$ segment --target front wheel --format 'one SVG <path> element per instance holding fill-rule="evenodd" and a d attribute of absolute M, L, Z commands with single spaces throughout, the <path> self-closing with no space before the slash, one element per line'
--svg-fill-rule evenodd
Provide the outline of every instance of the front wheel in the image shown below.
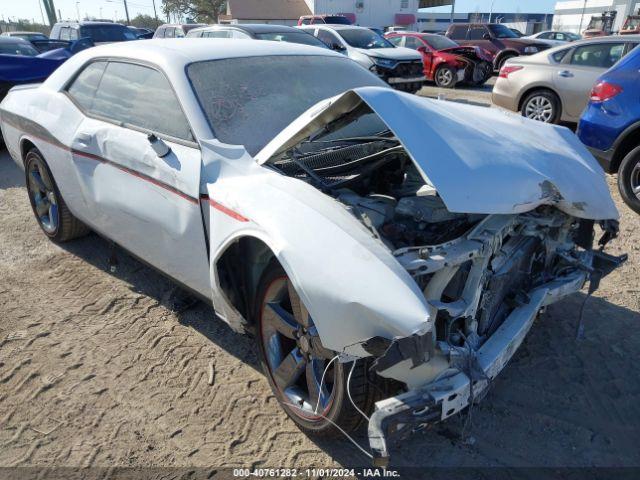
<path fill-rule="evenodd" d="M 436 85 L 441 88 L 453 88 L 457 81 L 457 73 L 455 69 L 447 65 L 443 65 L 438 68 L 435 73 L 434 78 Z"/>
<path fill-rule="evenodd" d="M 637 213 L 640 214 L 640 147 L 637 147 L 624 157 L 618 172 L 618 188 L 623 199 L 628 206 Z"/>
<path fill-rule="evenodd" d="M 71 214 L 56 184 L 52 174 L 44 159 L 38 150 L 34 148 L 29 151 L 25 159 L 25 169 L 27 190 L 32 209 L 40 227 L 49 238 L 57 242 L 64 242 L 87 234 L 89 230 L 86 226 Z"/>
<path fill-rule="evenodd" d="M 319 436 L 333 436 L 339 432 L 334 423 L 346 431 L 352 431 L 360 426 L 365 417 L 353 407 L 347 391 L 347 383 L 351 372 L 349 390 L 353 401 L 362 412 L 368 413 L 372 410 L 374 399 L 372 385 L 367 378 L 367 362 L 363 360 L 346 364 L 333 359 L 336 353 L 326 350 L 321 344 L 317 329 L 307 310 L 281 266 L 274 262 L 264 272 L 258 290 L 258 300 L 254 314 L 257 325 L 257 339 L 260 361 L 271 388 L 280 404 L 287 414 L 303 431 Z"/>

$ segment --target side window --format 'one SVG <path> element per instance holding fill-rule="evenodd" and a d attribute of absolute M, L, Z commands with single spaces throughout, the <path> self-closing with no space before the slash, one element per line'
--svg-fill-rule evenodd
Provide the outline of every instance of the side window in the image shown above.
<path fill-rule="evenodd" d="M 50 38 L 53 39 L 59 39 L 60 37 L 60 30 L 61 30 L 59 25 L 54 25 L 54 26 L 51 31 Z"/>
<path fill-rule="evenodd" d="M 455 40 L 464 40 L 466 39 L 467 27 L 465 26 L 455 26 L 451 29 L 451 33 L 450 38 L 454 39 Z"/>
<path fill-rule="evenodd" d="M 403 38 L 402 36 L 393 36 L 395 37 L 391 37 L 387 38 L 387 40 L 397 47 L 401 47 Z"/>
<path fill-rule="evenodd" d="M 405 47 L 417 50 L 419 47 L 424 46 L 421 41 L 414 37 L 405 37 Z"/>
<path fill-rule="evenodd" d="M 575 49 L 571 59 L 571 64 L 597 68 L 609 68 L 622 58 L 624 51 L 624 43 L 600 43 L 581 46 Z"/>
<path fill-rule="evenodd" d="M 327 46 L 331 47 L 336 44 L 342 45 L 341 44 L 341 43 L 335 35 L 328 31 L 327 30 L 319 29 L 318 31 L 317 38 L 327 45 Z"/>
<path fill-rule="evenodd" d="M 469 40 L 483 40 L 486 33 L 488 33 L 486 29 L 485 28 L 480 26 L 481 27 L 471 27 L 469 30 L 467 38 Z"/>
<path fill-rule="evenodd" d="M 175 38 L 184 38 L 185 36 L 184 32 L 181 27 L 176 27 L 174 30 L 175 34 Z"/>
<path fill-rule="evenodd" d="M 158 29 L 155 34 L 155 38 L 164 38 L 166 29 L 163 27 L 162 27 Z"/>
<path fill-rule="evenodd" d="M 555 40 L 563 41 L 567 41 L 569 40 L 565 35 L 564 33 L 556 33 L 555 36 Z"/>
<path fill-rule="evenodd" d="M 131 125 L 184 140 L 192 140 L 190 128 L 177 99 L 166 77 L 161 73 L 151 68 L 139 65 L 117 62 L 109 62 L 105 70 L 94 100 L 90 112 L 126 125 Z"/>
<path fill-rule="evenodd" d="M 230 38 L 230 32 L 227 30 L 212 30 L 214 31 L 209 31 L 204 33 L 203 36 L 209 38 Z"/>
<path fill-rule="evenodd" d="M 68 94 L 85 110 L 90 111 L 93 103 L 93 101 L 107 62 L 99 61 L 90 64 L 79 74 L 67 90 Z"/>
<path fill-rule="evenodd" d="M 60 40 L 64 40 L 69 41 L 70 39 L 70 30 L 72 30 L 68 27 L 62 27 L 60 33 Z"/>
<path fill-rule="evenodd" d="M 79 37 L 78 30 L 74 28 L 70 28 L 69 31 L 69 39 L 72 40 L 77 40 Z"/>
<path fill-rule="evenodd" d="M 236 39 L 248 39 L 251 37 L 250 36 L 243 32 L 237 30 L 233 30 L 231 33 L 231 38 Z"/>
<path fill-rule="evenodd" d="M 303 18 L 301 21 L 301 25 L 307 25 L 311 24 L 310 19 L 308 18 Z"/>
<path fill-rule="evenodd" d="M 552 54 L 552 56 L 553 60 L 558 63 L 561 63 L 564 59 L 567 54 L 570 50 L 571 49 L 564 49 Z"/>
<path fill-rule="evenodd" d="M 174 38 L 175 36 L 175 28 L 171 27 L 167 27 L 164 32 L 164 37 L 167 38 Z"/>

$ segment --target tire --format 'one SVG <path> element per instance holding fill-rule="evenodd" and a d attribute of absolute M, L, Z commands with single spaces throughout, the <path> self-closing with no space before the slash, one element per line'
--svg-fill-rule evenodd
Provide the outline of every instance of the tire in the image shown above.
<path fill-rule="evenodd" d="M 452 88 L 456 86 L 457 80 L 457 74 L 456 70 L 451 67 L 447 65 L 442 65 L 437 68 L 434 76 L 434 80 L 437 86 L 441 88 Z"/>
<path fill-rule="evenodd" d="M 640 215 L 640 146 L 634 149 L 625 156 L 621 163 L 618 173 L 618 185 L 619 191 L 624 201 L 631 209 Z"/>
<path fill-rule="evenodd" d="M 521 110 L 521 114 L 525 117 L 545 123 L 550 123 L 555 124 L 559 123 L 561 116 L 561 104 L 559 99 L 556 94 L 548 90 L 535 90 L 527 95 L 522 103 Z"/>
<path fill-rule="evenodd" d="M 502 57 L 501 57 L 499 62 L 498 62 L 496 70 L 499 71 L 509 59 L 517 57 L 519 55 L 511 54 L 507 54 Z"/>
<path fill-rule="evenodd" d="M 471 82 L 469 82 L 472 86 L 479 87 L 483 85 L 492 77 L 493 73 L 493 66 L 490 62 L 482 61 L 475 69 L 472 77 L 478 76 L 482 75 L 482 77 L 475 80 L 472 78 Z"/>
<path fill-rule="evenodd" d="M 74 217 L 69 210 L 60 192 L 52 174 L 46 162 L 39 151 L 33 147 L 27 154 L 25 160 L 25 177 L 28 195 L 34 215 L 43 232 L 53 241 L 62 243 L 86 235 L 90 231 L 87 226 Z"/>
<path fill-rule="evenodd" d="M 335 360 L 327 370 L 322 383 L 322 376 L 327 364 L 336 353 L 325 349 L 324 356 L 305 353 L 305 345 L 312 345 L 314 340 L 304 341 L 318 335 L 310 317 L 299 312 L 306 312 L 304 305 L 296 309 L 298 313 L 294 318 L 292 305 L 300 301 L 281 266 L 273 261 L 265 270 L 261 278 L 254 307 L 254 319 L 256 327 L 256 340 L 260 364 L 274 394 L 283 409 L 302 431 L 320 437 L 333 437 L 340 433 L 332 422 L 347 432 L 357 429 L 365 419 L 353 406 L 348 397 L 347 382 L 353 363 L 343 364 Z M 358 360 L 355 364 L 349 388 L 354 403 L 367 415 L 372 411 L 375 398 L 375 386 L 367 379 L 368 360 Z M 309 355 L 297 380 L 289 386 L 278 374 L 286 360 L 294 359 L 293 351 L 302 356 Z M 288 338 L 274 329 L 274 323 L 286 328 L 295 325 L 299 336 L 306 316 L 308 325 L 307 333 L 297 338 Z M 283 309 L 289 319 L 288 323 L 282 322 L 281 318 L 270 305 L 275 305 Z M 316 385 L 315 392 L 324 392 L 313 396 L 308 386 L 310 381 Z M 315 414 L 315 409 L 319 406 L 318 411 L 322 416 Z M 302 399 L 301 403 L 292 398 Z M 316 388 L 319 383 L 323 388 Z M 323 401 L 318 401 L 319 395 Z"/>

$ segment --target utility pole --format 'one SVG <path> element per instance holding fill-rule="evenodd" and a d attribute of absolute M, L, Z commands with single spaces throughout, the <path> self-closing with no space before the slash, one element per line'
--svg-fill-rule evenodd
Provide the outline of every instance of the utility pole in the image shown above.
<path fill-rule="evenodd" d="M 152 0 L 153 4 L 154 14 L 157 25 L 159 25 L 160 24 L 157 13 L 155 0 Z"/>
<path fill-rule="evenodd" d="M 125 13 L 126 15 L 127 25 L 130 25 L 130 21 L 128 9 L 127 2 L 127 0 L 124 0 Z"/>
<path fill-rule="evenodd" d="M 81 2 L 77 1 L 76 2 L 76 7 L 77 19 L 79 23 L 81 19 L 80 17 L 79 4 Z"/>
<path fill-rule="evenodd" d="M 454 21 L 455 5 L 455 0 L 452 0 L 451 9 L 450 20 L 450 22 L 453 26 Z"/>
<path fill-rule="evenodd" d="M 582 30 L 582 27 L 585 13 L 587 2 L 587 0 L 584 0 L 583 7 L 581 15 L 580 24 L 578 32 L 578 34 L 581 34 Z"/>
<path fill-rule="evenodd" d="M 491 23 L 492 17 L 492 13 L 494 4 L 494 0 L 492 0 L 491 3 L 489 15 L 488 23 Z"/>
<path fill-rule="evenodd" d="M 38 2 L 42 19 L 42 24 L 45 25 L 46 25 L 46 21 L 45 20 L 43 11 L 42 7 L 42 3 L 38 0 Z"/>

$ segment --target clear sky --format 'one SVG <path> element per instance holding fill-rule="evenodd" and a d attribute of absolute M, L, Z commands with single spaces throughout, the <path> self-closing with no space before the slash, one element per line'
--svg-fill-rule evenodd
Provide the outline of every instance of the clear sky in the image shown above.
<path fill-rule="evenodd" d="M 78 11 L 81 17 L 89 16 L 113 19 L 115 15 L 119 19 L 125 18 L 123 0 L 54 0 L 56 8 L 61 10 L 63 19 L 77 19 Z M 42 22 L 41 8 L 41 0 L 0 0 L 0 18 L 26 18 L 38 22 Z M 493 12 L 553 13 L 556 0 L 493 0 Z M 491 6 L 492 0 L 456 0 L 456 11 L 462 13 L 481 11 L 488 12 Z M 153 0 L 127 0 L 130 16 L 135 16 L 139 13 L 153 15 Z M 163 0 L 155 0 L 158 14 L 162 20 L 161 4 Z M 435 12 L 449 12 L 451 7 L 442 7 L 437 9 L 429 9 Z"/>
<path fill-rule="evenodd" d="M 90 17 L 113 19 L 115 15 L 119 19 L 125 19 L 124 0 L 54 0 L 56 10 L 60 10 L 63 19 L 77 19 L 78 12 L 83 19 L 86 15 Z M 47 17 L 43 7 L 41 15 L 41 0 L 0 0 L 0 18 L 26 18 L 42 24 L 42 14 Z M 152 0 L 127 0 L 130 17 L 135 17 L 138 13 L 147 14 L 153 16 L 154 12 Z M 155 0 L 157 11 L 160 19 L 164 20 L 161 8 L 163 0 Z"/>

